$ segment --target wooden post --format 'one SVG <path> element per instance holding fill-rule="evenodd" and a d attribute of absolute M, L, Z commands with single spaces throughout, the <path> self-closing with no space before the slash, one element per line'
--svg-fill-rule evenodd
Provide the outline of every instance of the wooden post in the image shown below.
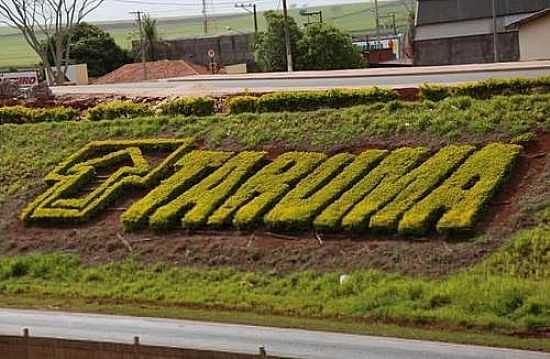
<path fill-rule="evenodd" d="M 23 328 L 22 332 L 25 344 L 25 359 L 29 359 L 30 357 L 30 343 L 29 339 L 30 335 L 30 332 L 28 328 Z"/>

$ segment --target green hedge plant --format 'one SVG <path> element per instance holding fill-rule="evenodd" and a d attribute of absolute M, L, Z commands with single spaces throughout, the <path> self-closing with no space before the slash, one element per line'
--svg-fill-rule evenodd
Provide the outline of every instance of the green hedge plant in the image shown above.
<path fill-rule="evenodd" d="M 419 98 L 423 100 L 440 101 L 448 97 L 461 96 L 467 96 L 478 99 L 488 99 L 495 96 L 504 95 L 537 94 L 550 93 L 550 76 L 546 77 L 506 79 L 491 79 L 454 86 L 432 85 L 425 84 L 420 86 Z"/>
<path fill-rule="evenodd" d="M 155 108 L 155 113 L 158 115 L 173 115 L 196 116 L 206 116 L 214 114 L 216 111 L 216 100 L 210 97 L 178 97 L 167 99 L 158 104 Z"/>
<path fill-rule="evenodd" d="M 244 96 L 236 96 L 228 98 L 225 102 L 225 105 L 228 112 L 232 114 L 247 113 L 253 113 L 257 111 L 258 105 L 258 97 L 246 95 Z"/>
<path fill-rule="evenodd" d="M 147 116 L 152 114 L 152 112 L 147 105 L 135 103 L 131 101 L 123 101 L 117 100 L 115 101 L 102 103 L 95 106 L 87 112 L 86 119 L 91 121 L 112 120 L 123 118 L 127 119 Z"/>
<path fill-rule="evenodd" d="M 7 107 L 0 107 L 0 124 L 4 124 L 11 123 L 18 124 L 43 122 L 78 121 L 80 114 L 78 110 L 68 107 L 38 108 L 32 108 L 21 106 L 9 106 Z"/>

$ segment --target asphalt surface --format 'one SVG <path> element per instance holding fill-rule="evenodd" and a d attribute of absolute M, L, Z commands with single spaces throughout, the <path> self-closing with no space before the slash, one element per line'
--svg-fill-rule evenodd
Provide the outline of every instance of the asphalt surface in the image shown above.
<path fill-rule="evenodd" d="M 398 88 L 409 87 L 416 87 L 424 83 L 443 84 L 449 84 L 481 80 L 491 78 L 537 77 L 550 75 L 550 61 L 534 63 L 517 63 L 436 67 L 352 70 L 340 71 L 281 73 L 267 74 L 200 76 L 193 76 L 184 78 L 132 83 L 107 85 L 71 86 L 56 87 L 52 88 L 56 95 L 82 95 L 105 94 L 136 96 L 204 95 L 223 95 L 246 91 L 259 92 L 282 90 L 298 90 L 378 86 Z"/>
<path fill-rule="evenodd" d="M 399 339 L 300 330 L 178 320 L 52 312 L 0 309 L 0 335 L 20 335 L 23 328 L 29 328 L 31 336 L 127 343 L 133 343 L 133 336 L 139 336 L 141 344 L 255 354 L 260 346 L 265 346 L 268 355 L 291 358 L 328 359 L 340 358 L 353 359 L 520 359 L 550 359 L 550 354 L 513 350 Z"/>

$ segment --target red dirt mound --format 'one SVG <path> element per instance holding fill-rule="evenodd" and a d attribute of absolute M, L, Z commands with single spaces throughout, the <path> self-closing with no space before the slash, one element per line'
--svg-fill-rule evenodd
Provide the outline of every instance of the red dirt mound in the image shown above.
<path fill-rule="evenodd" d="M 147 79 L 149 80 L 189 76 L 209 73 L 206 68 L 183 60 L 161 60 L 163 61 L 149 62 L 146 63 Z M 125 65 L 104 76 L 99 78 L 94 81 L 94 84 L 105 84 L 122 83 L 143 81 L 145 79 L 144 74 L 144 65 L 141 63 L 134 63 Z"/>

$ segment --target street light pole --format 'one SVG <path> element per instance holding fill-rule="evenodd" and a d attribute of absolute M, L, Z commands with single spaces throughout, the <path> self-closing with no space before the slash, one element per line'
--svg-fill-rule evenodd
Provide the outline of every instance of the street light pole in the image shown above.
<path fill-rule="evenodd" d="M 207 34 L 208 32 L 208 18 L 207 11 L 206 0 L 202 0 L 202 5 L 203 23 L 203 30 L 204 34 Z"/>
<path fill-rule="evenodd" d="M 378 0 L 374 0 L 375 10 L 375 14 L 376 20 L 375 18 L 376 24 L 376 29 L 377 39 L 379 42 L 380 38 L 380 28 L 379 13 L 378 4 Z"/>
<path fill-rule="evenodd" d="M 495 63 L 499 62 L 498 43 L 497 15 L 496 6 L 496 0 L 491 0 L 492 12 L 492 18 L 493 24 L 492 22 L 493 32 L 493 51 L 494 61 Z"/>
<path fill-rule="evenodd" d="M 255 3 L 253 5 L 254 26 L 255 32 L 256 35 L 258 32 L 258 28 L 257 11 L 257 7 Z"/>
<path fill-rule="evenodd" d="M 289 29 L 288 18 L 287 2 L 286 0 L 282 0 L 283 4 L 284 23 L 285 39 L 286 46 L 287 62 L 287 71 L 289 72 L 293 72 L 293 61 L 291 43 L 290 33 Z"/>

